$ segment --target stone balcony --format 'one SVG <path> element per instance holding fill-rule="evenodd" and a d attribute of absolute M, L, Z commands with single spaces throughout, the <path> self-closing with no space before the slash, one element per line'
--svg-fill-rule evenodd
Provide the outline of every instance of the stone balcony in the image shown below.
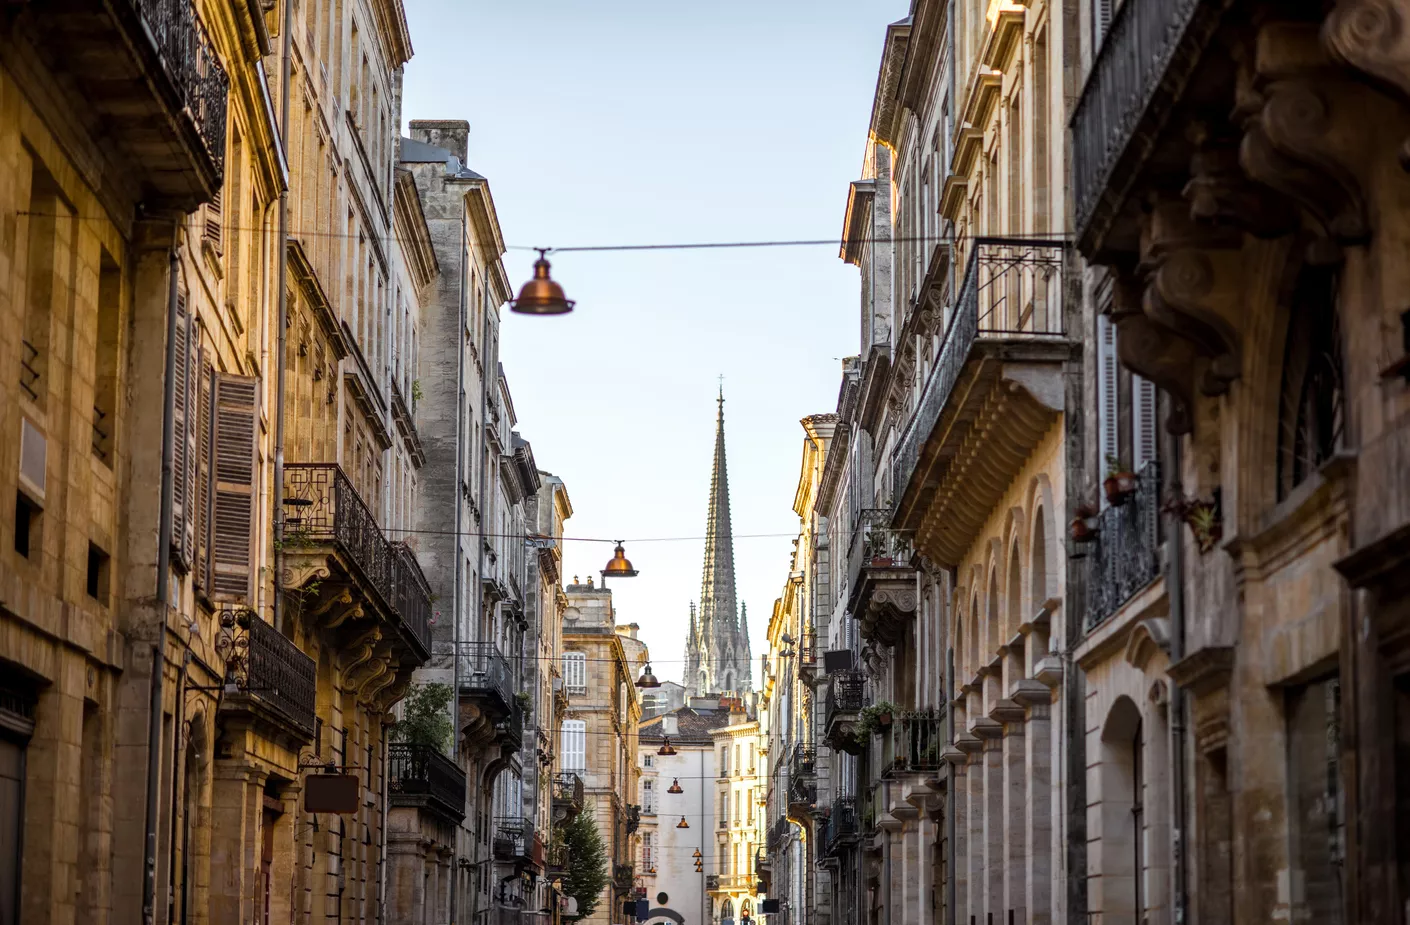
<path fill-rule="evenodd" d="M 510 753 L 520 750 L 524 741 L 525 714 L 517 696 L 514 672 L 494 642 L 461 642 L 457 650 L 457 670 L 459 689 L 460 727 L 467 740 L 483 745 L 493 744 Z"/>
<path fill-rule="evenodd" d="M 944 567 L 957 566 L 1015 477 L 1062 412 L 1065 394 L 1063 366 L 1076 347 L 1064 334 L 1064 244 L 1057 242 L 978 237 L 971 242 L 965 273 L 939 355 L 892 459 L 892 474 L 896 500 L 889 526 L 909 537 L 914 548 Z"/>
<path fill-rule="evenodd" d="M 431 592 L 410 546 L 387 542 L 371 510 L 337 463 L 289 463 L 284 466 L 284 563 L 281 585 L 303 612 L 313 614 L 327 629 L 354 634 L 367 645 L 370 638 L 363 630 L 369 618 L 378 620 L 378 637 L 371 644 L 389 649 L 382 656 L 416 667 L 424 663 L 430 656 Z"/>
<path fill-rule="evenodd" d="M 192 0 L 60 0 L 56 2 L 15 7 L 14 39 L 37 50 L 40 57 L 66 80 L 86 111 L 78 114 L 131 171 L 149 210 L 189 212 L 219 192 L 223 175 L 230 82 Z"/>
<path fill-rule="evenodd" d="M 464 773 L 455 763 L 431 746 L 406 743 L 393 743 L 388 750 L 388 780 L 389 798 L 391 806 L 411 806 L 427 810 L 452 823 L 461 823 L 465 814 L 466 792 L 466 778 Z"/>
<path fill-rule="evenodd" d="M 544 846 L 542 840 L 536 837 L 533 821 L 517 816 L 502 816 L 494 818 L 493 851 L 494 859 L 499 862 L 510 863 L 521 869 L 531 867 L 542 870 L 544 865 Z"/>
<path fill-rule="evenodd" d="M 897 645 L 903 640 L 907 627 L 914 622 L 917 608 L 916 571 L 910 564 L 911 551 L 901 534 L 889 528 L 890 510 L 865 509 L 860 511 L 851 533 L 848 556 L 847 585 L 849 589 L 848 610 L 859 620 L 861 636 L 869 642 L 889 646 Z"/>
<path fill-rule="evenodd" d="M 221 698 L 220 711 L 224 723 L 252 728 L 271 741 L 282 741 L 294 748 L 313 743 L 317 687 L 315 661 L 250 609 L 223 616 L 222 636 L 236 640 L 227 670 L 227 690 Z"/>
<path fill-rule="evenodd" d="M 865 672 L 857 670 L 846 670 L 830 673 L 825 700 L 825 715 L 824 737 L 834 749 L 856 755 L 861 754 L 865 744 L 857 741 L 855 731 L 861 710 L 867 704 Z"/>

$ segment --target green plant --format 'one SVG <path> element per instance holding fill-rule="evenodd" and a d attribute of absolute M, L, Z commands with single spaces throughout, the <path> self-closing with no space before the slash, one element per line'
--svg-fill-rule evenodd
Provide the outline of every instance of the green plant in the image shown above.
<path fill-rule="evenodd" d="M 895 704 L 889 701 L 881 701 L 875 704 L 862 708 L 855 729 L 855 734 L 858 740 L 864 743 L 869 736 L 879 733 L 883 726 L 889 724 L 891 718 L 900 712 L 900 708 Z M 888 718 L 884 724 L 883 717 Z"/>
<path fill-rule="evenodd" d="M 433 682 L 412 687 L 402 704 L 402 719 L 395 724 L 392 731 L 396 741 L 404 743 L 431 746 L 445 754 L 449 752 L 454 730 L 449 708 L 454 699 L 454 692 L 450 685 Z"/>
<path fill-rule="evenodd" d="M 1107 469 L 1107 477 L 1113 477 L 1120 475 L 1129 474 L 1131 470 L 1130 466 L 1125 463 L 1117 456 L 1113 454 L 1107 454 L 1105 458 Z"/>
<path fill-rule="evenodd" d="M 532 713 L 533 701 L 531 695 L 527 692 L 522 691 L 515 694 L 516 699 L 523 711 L 527 714 Z"/>
<path fill-rule="evenodd" d="M 596 823 L 593 805 L 587 804 L 577 816 L 557 831 L 562 842 L 566 847 L 572 864 L 563 877 L 564 892 L 577 900 L 577 916 L 570 917 L 574 922 L 591 916 L 599 904 L 602 893 L 609 881 L 609 863 L 605 843 Z"/>
<path fill-rule="evenodd" d="M 423 393 L 420 381 L 419 379 L 414 379 L 411 385 L 411 396 L 413 403 L 419 403 L 423 397 Z"/>

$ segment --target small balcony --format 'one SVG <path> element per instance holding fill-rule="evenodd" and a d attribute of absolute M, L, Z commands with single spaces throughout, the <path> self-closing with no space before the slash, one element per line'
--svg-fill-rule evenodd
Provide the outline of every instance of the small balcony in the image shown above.
<path fill-rule="evenodd" d="M 615 864 L 613 870 L 613 885 L 620 892 L 630 892 L 634 887 L 634 866 L 630 864 Z"/>
<path fill-rule="evenodd" d="M 545 850 L 545 872 L 551 878 L 565 874 L 568 870 L 571 858 L 567 845 L 562 843 L 558 843 L 548 846 Z"/>
<path fill-rule="evenodd" d="M 860 833 L 855 798 L 843 797 L 833 801 L 827 820 L 824 837 L 824 850 L 828 856 L 834 857 L 846 846 L 856 844 Z"/>
<path fill-rule="evenodd" d="M 911 551 L 903 536 L 889 527 L 890 510 L 862 509 L 853 527 L 849 545 L 847 579 L 849 591 L 848 609 L 858 618 L 862 638 L 892 647 L 902 642 L 907 627 L 915 621 L 917 601 L 915 569 L 910 566 Z"/>
<path fill-rule="evenodd" d="M 856 755 L 861 753 L 863 744 L 856 742 L 855 729 L 861 709 L 866 705 L 866 675 L 857 669 L 830 673 L 825 700 L 825 736 L 829 744 L 835 749 Z"/>
<path fill-rule="evenodd" d="M 949 743 L 945 724 L 946 712 L 941 710 L 907 711 L 896 716 L 880 743 L 883 750 L 880 765 L 884 776 L 903 774 L 915 774 L 923 776 L 936 776 L 944 766 L 942 752 Z"/>
<path fill-rule="evenodd" d="M 86 109 L 76 121 L 102 126 L 104 146 L 113 149 L 121 164 L 132 171 L 146 205 L 185 213 L 211 198 L 220 188 L 226 145 L 226 125 L 230 81 L 191 0 L 66 0 L 58 3 L 26 6 L 15 24 L 18 40 L 39 47 L 40 57 L 71 82 L 78 105 Z"/>
<path fill-rule="evenodd" d="M 464 819 L 466 792 L 466 779 L 463 771 L 452 761 L 432 746 L 404 743 L 393 743 L 388 750 L 388 776 L 391 805 L 424 808 L 439 815 L 446 820 L 457 824 Z"/>
<path fill-rule="evenodd" d="M 512 863 L 518 866 L 535 866 L 541 868 L 543 864 L 542 842 L 537 840 L 532 822 L 517 816 L 503 816 L 494 818 L 493 854 L 496 861 Z"/>
<path fill-rule="evenodd" d="M 965 274 L 937 360 L 928 375 L 914 413 L 901 436 L 892 464 L 892 481 L 897 499 L 888 525 L 910 539 L 915 549 L 945 567 L 957 567 L 989 516 L 1032 453 L 1057 420 L 1066 401 L 1062 367 L 1075 348 L 1064 333 L 1064 243 L 1022 239 L 976 238 L 970 244 Z"/>
<path fill-rule="evenodd" d="M 817 676 L 820 652 L 818 646 L 816 632 L 809 631 L 801 633 L 797 645 L 797 665 L 800 679 L 811 686 Z"/>
<path fill-rule="evenodd" d="M 564 822 L 576 817 L 583 810 L 584 800 L 584 782 L 574 771 L 559 772 L 552 780 L 552 808 L 555 822 Z"/>
<path fill-rule="evenodd" d="M 1088 603 L 1086 617 L 1087 630 L 1091 630 L 1105 621 L 1138 592 L 1157 578 L 1161 574 L 1160 537 L 1160 475 L 1157 463 L 1151 461 L 1138 474 L 1136 491 L 1121 504 L 1107 507 L 1098 517 L 1097 533 L 1089 556 Z"/>
<path fill-rule="evenodd" d="M 287 463 L 284 468 L 284 587 L 294 593 L 305 593 L 311 587 L 355 586 L 359 597 L 368 602 L 390 622 L 394 623 L 407 646 L 423 664 L 430 654 L 431 589 L 410 547 L 403 543 L 388 543 L 370 509 L 339 465 L 332 463 Z M 328 565 L 337 566 L 331 582 L 322 580 Z"/>
<path fill-rule="evenodd" d="M 787 818 L 778 818 L 770 827 L 766 843 L 770 850 L 774 851 L 781 847 L 790 833 L 790 824 Z"/>
<path fill-rule="evenodd" d="M 514 676 L 508 662 L 493 642 L 462 642 L 458 648 L 458 673 L 461 699 L 479 706 L 482 712 L 497 722 L 507 721 L 517 705 L 514 688 Z"/>
<path fill-rule="evenodd" d="M 817 798 L 816 763 L 816 748 L 810 745 L 798 744 L 790 757 L 789 768 L 788 813 L 795 817 L 809 815 L 814 811 Z"/>
<path fill-rule="evenodd" d="M 639 829 L 642 815 L 642 806 L 633 804 L 627 806 L 625 825 L 626 831 L 628 835 L 634 834 Z"/>
<path fill-rule="evenodd" d="M 267 732 L 301 744 L 312 743 L 315 729 L 316 669 L 315 661 L 252 611 L 242 611 L 237 618 L 237 626 L 244 630 L 247 646 L 243 654 L 231 657 L 231 673 L 236 689 L 225 694 L 221 702 L 221 712 L 228 718 L 244 718 L 261 725 Z"/>

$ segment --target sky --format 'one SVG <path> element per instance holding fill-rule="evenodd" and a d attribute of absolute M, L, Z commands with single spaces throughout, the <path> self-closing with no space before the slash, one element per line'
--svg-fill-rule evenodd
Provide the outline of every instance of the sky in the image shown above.
<path fill-rule="evenodd" d="M 488 178 L 507 245 L 527 247 L 840 238 L 849 182 L 859 178 L 885 25 L 907 14 L 907 0 L 716 0 L 706 3 L 653 0 L 405 0 L 414 51 L 404 82 L 403 119 L 464 119 L 470 123 L 469 166 Z M 521 435 L 530 441 L 539 467 L 564 479 L 575 512 L 565 531 L 571 537 L 623 539 L 639 577 L 611 581 L 619 623 L 639 623 L 658 677 L 680 681 L 690 602 L 699 598 L 718 391 L 722 375 L 738 597 L 747 607 L 756 669 L 773 604 L 787 577 L 799 519 L 792 509 L 803 449 L 802 417 L 835 411 L 843 358 L 859 349 L 859 277 L 833 246 L 635 253 L 565 253 L 551 256 L 554 277 L 578 303 L 574 313 L 554 318 L 504 314 L 501 351 Z M 611 543 L 565 542 L 565 576 L 597 576 L 612 554 Z M 530 275 L 533 252 L 511 249 L 503 260 L 515 289 Z"/>

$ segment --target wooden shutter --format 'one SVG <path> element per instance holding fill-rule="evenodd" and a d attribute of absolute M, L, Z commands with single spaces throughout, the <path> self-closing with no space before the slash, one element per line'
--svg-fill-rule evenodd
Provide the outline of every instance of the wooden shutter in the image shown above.
<path fill-rule="evenodd" d="M 213 600 L 248 601 L 252 597 L 255 499 L 255 450 L 258 379 L 219 372 L 215 377 L 214 416 L 214 493 L 211 556 L 211 596 Z"/>
<path fill-rule="evenodd" d="M 1135 471 L 1139 472 L 1149 463 L 1157 459 L 1157 391 L 1154 383 L 1132 374 L 1133 450 Z"/>
<path fill-rule="evenodd" d="M 1104 39 L 1108 31 L 1116 4 L 1116 0 L 1094 0 L 1094 32 L 1095 36 L 1094 49 L 1094 55 Z"/>
<path fill-rule="evenodd" d="M 211 580 L 211 548 L 214 493 L 214 426 L 215 373 L 209 358 L 203 358 L 200 367 L 197 419 L 197 453 L 196 480 L 198 488 L 196 497 L 194 578 L 196 588 L 209 596 Z"/>
<path fill-rule="evenodd" d="M 202 241 L 209 243 L 217 255 L 222 254 L 222 227 L 223 223 L 222 210 L 222 196 L 221 191 L 217 190 L 210 201 L 205 204 L 205 217 Z"/>
<path fill-rule="evenodd" d="M 1098 349 L 1098 395 L 1100 472 L 1104 477 L 1107 467 L 1107 459 L 1119 457 L 1120 452 L 1118 423 L 1119 419 L 1118 365 L 1116 349 L 1116 328 L 1107 315 L 1100 313 L 1097 317 Z"/>
<path fill-rule="evenodd" d="M 563 752 L 562 767 L 565 771 L 586 772 L 586 725 L 584 721 L 578 720 L 564 720 L 561 731 L 561 740 Z"/>
<path fill-rule="evenodd" d="M 184 434 L 185 450 L 185 488 L 183 532 L 181 536 L 181 548 L 182 558 L 188 567 L 195 568 L 195 547 L 198 511 L 198 465 L 200 450 L 198 429 L 200 385 L 200 372 L 202 368 L 202 354 L 199 343 L 199 332 L 192 316 L 188 322 L 187 376 L 186 393 L 187 405 L 185 414 L 186 426 Z"/>
<path fill-rule="evenodd" d="M 191 560 L 187 554 L 187 537 L 191 506 L 189 502 L 190 484 L 189 480 L 191 407 L 191 369 L 193 365 L 191 350 L 191 320 L 187 311 L 185 294 L 179 292 L 177 297 L 173 375 L 174 403 L 174 435 L 172 469 L 172 522 L 171 547 L 174 564 L 183 571 L 190 568 Z"/>

